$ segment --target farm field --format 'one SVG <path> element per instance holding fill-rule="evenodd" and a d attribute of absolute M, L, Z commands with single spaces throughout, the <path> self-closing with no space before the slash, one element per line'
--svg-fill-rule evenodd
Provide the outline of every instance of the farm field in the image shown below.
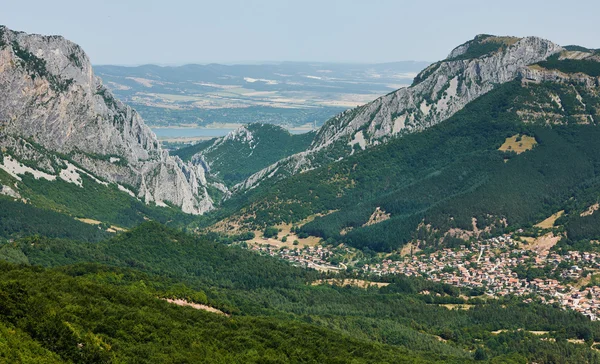
<path fill-rule="evenodd" d="M 150 65 L 135 67 L 113 66 L 96 66 L 95 71 L 103 80 L 107 87 L 120 99 L 135 108 L 151 127 L 181 126 L 222 127 L 226 124 L 238 125 L 256 122 L 277 124 L 292 129 L 297 128 L 310 129 L 322 125 L 325 121 L 344 110 L 368 103 L 380 96 L 396 89 L 410 85 L 417 72 L 426 66 L 427 62 L 406 61 L 382 64 L 349 64 L 288 62 L 258 65 L 189 65 L 174 67 L 165 67 Z"/>

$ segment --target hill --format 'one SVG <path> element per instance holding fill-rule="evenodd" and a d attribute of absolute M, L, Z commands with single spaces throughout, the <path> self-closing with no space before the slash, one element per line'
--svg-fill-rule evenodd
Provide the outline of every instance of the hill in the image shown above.
<path fill-rule="evenodd" d="M 561 47 L 547 40 L 534 37 L 520 38 L 482 35 L 454 49 L 447 58 L 431 65 L 418 74 L 411 86 L 394 91 L 369 103 L 344 112 L 327 121 L 320 129 L 310 148 L 304 152 L 291 156 L 276 163 L 255 174 L 236 187 L 240 190 L 248 189 L 267 179 L 279 179 L 328 164 L 362 150 L 385 143 L 394 138 L 422 131 L 447 119 L 470 103 L 498 86 L 522 77 L 528 66 L 543 61 L 563 50 Z"/>
<path fill-rule="evenodd" d="M 180 157 L 185 161 L 191 161 L 195 164 L 202 164 L 209 175 L 224 182 L 226 186 L 230 187 L 244 180 L 253 174 L 279 160 L 307 149 L 315 136 L 314 132 L 299 134 L 292 134 L 283 128 L 269 124 L 249 124 L 235 130 L 224 137 L 208 142 L 204 142 L 177 150 L 172 154 Z"/>
<path fill-rule="evenodd" d="M 247 363 L 280 362 L 300 363 L 307 360 L 325 363 L 332 363 L 352 360 L 359 363 L 379 362 L 442 363 L 443 359 L 424 355 L 391 346 L 365 342 L 305 323 L 269 318 L 237 317 L 233 319 L 191 308 L 177 306 L 156 297 L 154 291 L 145 287 L 143 282 L 132 282 L 126 278 L 117 284 L 109 283 L 111 277 L 122 276 L 122 272 L 96 270 L 86 272 L 84 268 L 75 268 L 66 272 L 24 268 L 2 264 L 1 277 L 11 282 L 1 287 L 2 303 L 0 317 L 0 332 L 3 338 L 0 348 L 0 357 L 9 360 L 43 363 L 70 363 L 74 362 L 97 363 L 125 362 L 152 363 L 181 362 L 243 362 Z M 45 295 L 49 289 L 53 294 Z"/>

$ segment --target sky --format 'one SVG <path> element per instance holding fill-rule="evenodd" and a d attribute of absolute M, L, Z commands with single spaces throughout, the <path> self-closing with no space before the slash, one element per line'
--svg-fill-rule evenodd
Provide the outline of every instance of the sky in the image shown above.
<path fill-rule="evenodd" d="M 525 36 L 534 35 L 546 38 L 562 45 L 576 44 L 592 48 L 600 48 L 600 0 L 545 1 L 433 0 L 426 1 L 378 0 L 156 0 L 27 0 L 0 0 L 0 23 L 12 29 L 32 33 L 62 35 L 82 46 L 94 64 L 136 65 L 140 64 L 239 63 L 274 61 L 303 61 L 375 63 L 408 60 L 435 61 L 443 58 L 456 46 L 480 34 Z"/>

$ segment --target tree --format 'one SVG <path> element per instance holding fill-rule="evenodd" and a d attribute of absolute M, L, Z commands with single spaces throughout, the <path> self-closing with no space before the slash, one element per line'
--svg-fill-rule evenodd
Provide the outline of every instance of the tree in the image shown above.
<path fill-rule="evenodd" d="M 263 237 L 268 238 L 277 238 L 278 232 L 279 232 L 277 228 L 271 226 L 267 226 L 269 227 L 266 227 L 263 233 Z"/>
<path fill-rule="evenodd" d="M 475 352 L 474 357 L 475 360 L 482 361 L 487 360 L 488 358 L 487 354 L 483 348 L 479 347 L 478 347 Z"/>

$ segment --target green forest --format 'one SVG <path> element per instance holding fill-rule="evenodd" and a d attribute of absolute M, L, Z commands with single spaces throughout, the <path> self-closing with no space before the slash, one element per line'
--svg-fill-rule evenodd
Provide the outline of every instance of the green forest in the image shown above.
<path fill-rule="evenodd" d="M 420 91 L 437 82 L 429 78 L 438 70 L 447 71 L 427 95 L 415 93 L 415 108 L 405 111 L 402 130 L 388 131 L 389 121 L 397 128 L 402 93 L 339 113 L 320 130 L 299 134 L 260 121 L 297 125 L 319 121 L 343 107 L 333 106 L 299 109 L 258 106 L 237 109 L 226 86 L 219 93 L 228 107 L 194 112 L 195 102 L 141 105 L 140 113 L 158 125 L 201 123 L 255 120 L 230 135 L 174 150 L 171 162 L 157 140 L 140 133 L 144 124 L 128 113 L 95 78 L 73 74 L 66 82 L 52 72 L 63 49 L 31 51 L 30 47 L 65 39 L 46 36 L 30 42 L 27 35 L 0 29 L 0 45 L 10 62 L 10 86 L 31 82 L 32 88 L 7 104 L 44 102 L 44 108 L 0 113 L 0 137 L 7 137 L 0 150 L 0 352 L 0 363 L 383 363 L 600 364 L 600 264 L 600 132 L 599 51 L 570 45 L 551 57 L 541 55 L 560 48 L 542 41 L 535 66 L 502 70 L 506 59 L 498 60 L 497 71 L 513 75 L 511 82 L 492 84 L 487 72 L 474 58 L 488 58 L 513 46 L 520 38 L 479 35 L 452 53 L 456 56 L 430 65 L 414 78 L 413 86 L 427 80 Z M 91 154 L 62 143 L 73 135 L 70 121 L 67 130 L 53 129 L 64 115 L 92 115 L 113 121 L 115 129 L 103 134 L 99 143 L 130 156 Z M 144 190 L 188 206 L 190 195 L 208 193 L 204 206 L 216 207 L 202 217 L 184 213 L 177 205 L 145 202 Z M 54 145 L 35 136 L 46 129 L 19 131 L 19 117 L 39 117 L 40 110 L 58 115 L 37 119 L 63 147 L 49 150 L 39 144 Z M 135 83 L 159 93 L 175 90 L 170 82 L 126 77 L 121 96 L 136 97 Z M 311 148 L 300 165 L 279 164 L 247 190 L 237 187 L 252 175 L 281 160 Z M 238 82 L 263 94 L 278 83 L 244 77 Z M 83 71 L 92 69 L 74 44 L 65 59 Z M 324 68 L 321 77 L 299 74 L 303 79 L 328 81 L 322 91 L 336 93 L 332 75 Z M 445 121 L 432 125 L 445 110 L 452 110 L 471 101 Z M 99 178 L 76 162 L 90 157 L 90 167 L 109 179 Z M 175 177 L 169 163 L 176 163 L 187 179 L 188 184 Z M 220 84 L 198 83 L 196 90 L 217 89 Z M 358 132 L 371 144 L 365 149 L 356 143 Z M 68 100 L 87 100 L 76 109 Z M 474 102 L 465 92 L 481 93 Z M 513 59 L 521 50 L 499 56 Z M 380 78 L 374 65 L 368 77 Z M 34 175 L 32 168 L 52 175 Z M 362 89 L 360 82 L 343 81 Z M 374 137 L 384 128 L 386 137 Z"/>
<path fill-rule="evenodd" d="M 168 362 L 371 363 L 485 362 L 496 363 L 580 363 L 600 360 L 597 353 L 588 346 L 600 339 L 600 325 L 579 314 L 540 304 L 524 304 L 517 299 L 483 300 L 474 292 L 414 278 L 388 277 L 389 285 L 379 289 L 309 285 L 316 279 L 329 278 L 330 274 L 294 267 L 284 261 L 258 255 L 246 250 L 216 242 L 209 236 L 192 236 L 155 223 L 145 223 L 129 232 L 97 243 L 34 237 L 3 243 L 0 247 L 0 283 L 0 358 L 25 362 L 83 362 L 87 363 L 134 362 L 143 363 Z M 231 316 L 226 316 L 171 304 L 160 298 L 179 298 L 216 307 Z M 442 305 L 448 303 L 469 303 L 471 310 L 450 310 Z M 545 341 L 528 331 L 548 331 Z M 572 344 L 567 339 L 583 339 L 589 344 Z"/>
<path fill-rule="evenodd" d="M 66 237 L 79 240 L 96 241 L 109 237 L 112 233 L 105 231 L 112 225 L 123 228 L 135 227 L 148 219 L 182 227 L 194 221 L 199 221 L 198 217 L 187 214 L 178 209 L 159 207 L 154 204 L 147 204 L 119 189 L 115 183 L 109 184 L 98 183 L 98 180 L 83 173 L 80 174 L 82 187 L 58 178 L 53 181 L 35 177 L 30 173 L 21 174 L 19 181 L 0 168 L 0 184 L 8 186 L 16 186 L 21 199 L 0 195 L 0 238 L 13 238 L 37 234 L 50 237 Z M 87 224 L 77 220 L 77 218 L 95 220 L 101 222 L 100 226 Z M 50 161 L 57 156 L 42 149 Z M 23 164 L 35 166 L 32 161 L 20 160 Z M 0 157 L 11 154 L 7 151 L 2 151 Z M 68 156 L 60 155 L 61 159 L 69 160 Z"/>

